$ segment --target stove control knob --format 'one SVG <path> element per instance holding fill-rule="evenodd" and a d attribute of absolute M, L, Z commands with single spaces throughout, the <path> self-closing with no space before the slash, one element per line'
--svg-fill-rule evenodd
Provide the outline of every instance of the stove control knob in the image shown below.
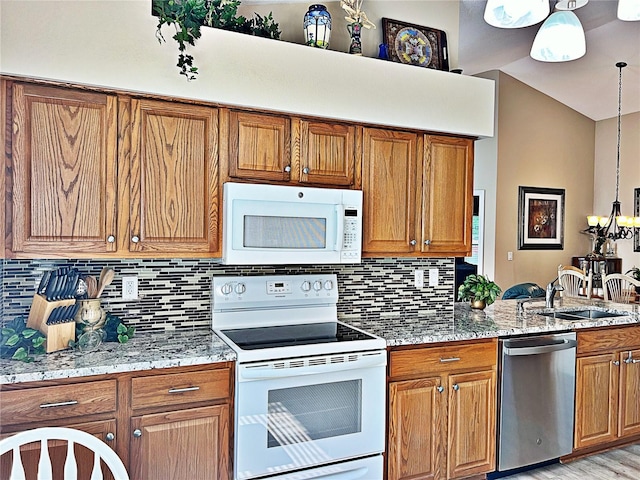
<path fill-rule="evenodd" d="M 308 281 L 304 281 L 301 286 L 302 291 L 303 291 L 307 292 L 311 290 L 311 283 Z"/>
<path fill-rule="evenodd" d="M 238 283 L 235 288 L 235 292 L 238 294 L 242 294 L 246 292 L 246 285 L 243 283 Z"/>
<path fill-rule="evenodd" d="M 324 284 L 324 289 L 327 290 L 332 290 L 333 288 L 333 282 L 330 280 L 326 280 Z"/>
<path fill-rule="evenodd" d="M 229 283 L 226 283 L 221 286 L 221 292 L 223 295 L 227 295 L 231 294 L 233 290 L 233 286 Z"/>
<path fill-rule="evenodd" d="M 322 282 L 318 280 L 313 283 L 313 286 L 314 290 L 319 291 L 322 289 Z"/>

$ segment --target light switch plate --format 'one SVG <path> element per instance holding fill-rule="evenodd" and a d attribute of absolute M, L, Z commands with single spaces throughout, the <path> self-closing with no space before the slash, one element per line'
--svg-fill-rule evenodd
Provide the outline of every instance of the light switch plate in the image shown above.
<path fill-rule="evenodd" d="M 438 286 L 439 278 L 439 273 L 437 268 L 431 268 L 433 269 L 429 269 L 429 286 L 432 287 L 436 287 Z"/>

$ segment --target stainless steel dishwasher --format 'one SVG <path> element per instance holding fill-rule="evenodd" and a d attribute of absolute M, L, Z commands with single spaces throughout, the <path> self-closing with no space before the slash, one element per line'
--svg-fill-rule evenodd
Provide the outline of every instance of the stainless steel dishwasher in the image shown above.
<path fill-rule="evenodd" d="M 557 334 L 520 337 L 500 340 L 501 353 L 498 440 L 498 472 L 506 471 L 555 459 L 571 452 L 573 441 L 576 341 L 576 333 Z"/>

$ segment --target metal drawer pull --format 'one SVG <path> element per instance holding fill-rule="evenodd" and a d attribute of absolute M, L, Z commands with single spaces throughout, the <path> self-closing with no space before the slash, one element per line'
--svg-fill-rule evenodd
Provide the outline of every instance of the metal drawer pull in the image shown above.
<path fill-rule="evenodd" d="M 449 358 L 440 358 L 440 363 L 444 363 L 451 362 L 460 361 L 460 358 L 458 357 L 453 357 Z"/>
<path fill-rule="evenodd" d="M 179 388 L 173 388 L 168 390 L 168 393 L 172 394 L 175 393 L 181 393 L 200 390 L 199 389 L 201 388 L 198 386 L 191 386 L 193 387 Z"/>
<path fill-rule="evenodd" d="M 78 401 L 65 401 L 67 402 L 63 402 L 51 403 L 42 404 L 38 407 L 43 408 L 49 408 L 56 407 L 69 406 L 78 404 Z"/>

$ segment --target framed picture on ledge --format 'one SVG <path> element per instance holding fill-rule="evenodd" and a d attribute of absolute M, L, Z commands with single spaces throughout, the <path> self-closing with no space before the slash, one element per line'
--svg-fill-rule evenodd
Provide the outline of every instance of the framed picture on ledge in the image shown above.
<path fill-rule="evenodd" d="M 448 71 L 449 67 L 446 32 L 428 27 L 403 22 L 382 17 L 383 35 L 383 43 L 386 44 L 388 57 L 391 61 L 434 69 Z"/>
<path fill-rule="evenodd" d="M 560 189 L 529 187 L 519 186 L 519 206 L 518 210 L 519 226 L 519 239 L 518 250 L 540 250 L 563 249 L 564 235 L 564 212 L 565 190 Z"/>

